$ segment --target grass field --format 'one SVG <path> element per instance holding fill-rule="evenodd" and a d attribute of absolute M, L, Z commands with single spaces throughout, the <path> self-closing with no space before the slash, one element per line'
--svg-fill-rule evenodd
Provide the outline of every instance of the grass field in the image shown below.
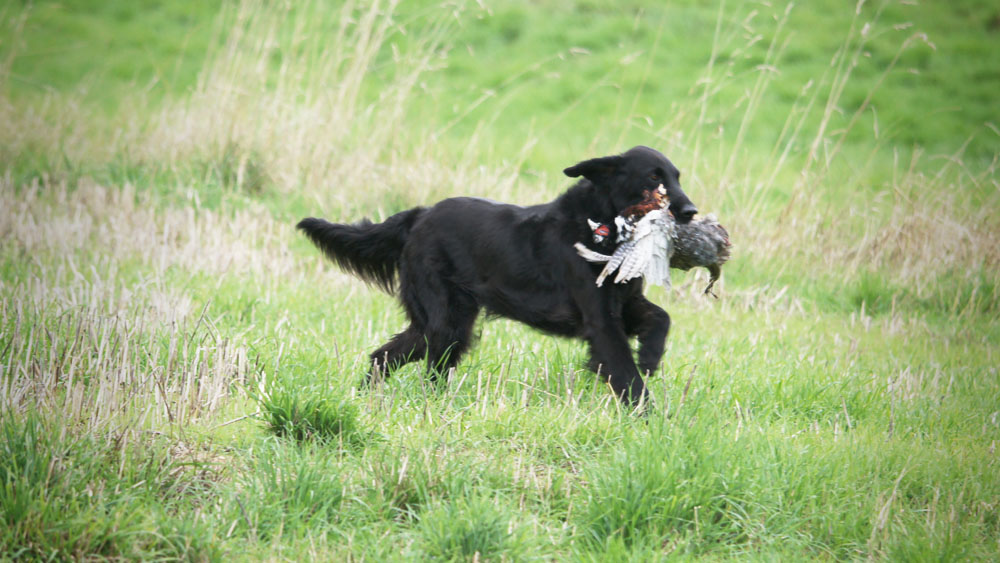
<path fill-rule="evenodd" d="M 0 496 L 0 559 L 534 560 L 803 559 L 994 560 L 1000 555 L 1000 321 L 1000 139 L 994 102 L 1000 87 L 1000 11 L 991 2 L 747 3 L 564 1 L 539 2 L 211 3 L 171 0 L 155 2 L 6 2 L 0 5 Z M 459 194 L 530 204 L 551 199 L 571 184 L 562 167 L 642 143 L 661 149 L 680 167 L 686 194 L 729 228 L 735 246 L 716 300 L 701 295 L 706 273 L 676 273 L 672 291 L 647 291 L 674 319 L 664 366 L 648 380 L 655 404 L 645 418 L 623 412 L 604 385 L 584 368 L 585 346 L 501 320 L 479 321 L 479 344 L 439 388 L 413 364 L 373 390 L 358 391 L 368 353 L 404 325 L 393 299 L 338 271 L 292 228 L 305 215 L 353 222 Z"/>

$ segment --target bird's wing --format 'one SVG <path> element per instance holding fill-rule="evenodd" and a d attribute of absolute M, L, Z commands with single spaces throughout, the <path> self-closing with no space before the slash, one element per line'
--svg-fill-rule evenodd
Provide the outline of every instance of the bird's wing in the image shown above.
<path fill-rule="evenodd" d="M 645 278 L 652 284 L 659 285 L 669 288 L 671 284 L 669 271 L 670 267 L 670 260 L 673 254 L 673 232 L 675 228 L 674 222 L 667 217 L 659 217 L 653 225 L 653 232 L 649 237 L 652 242 L 651 258 L 646 269 Z"/>
<path fill-rule="evenodd" d="M 620 283 L 641 276 L 653 284 L 670 287 L 669 269 L 672 252 L 672 237 L 675 224 L 671 217 L 662 210 L 653 210 L 636 223 L 634 245 L 620 267 L 615 282 Z"/>
<path fill-rule="evenodd" d="M 615 283 L 621 283 L 637 277 L 647 275 L 649 268 L 654 257 L 661 237 L 661 228 L 660 221 L 663 214 L 662 210 L 658 209 L 649 212 L 635 223 L 633 234 L 633 246 L 619 268 Z"/>
<path fill-rule="evenodd" d="M 596 284 L 598 287 L 602 286 L 604 279 L 620 267 L 633 251 L 635 245 L 635 241 L 626 241 L 619 245 L 601 273 L 596 280 Z"/>
<path fill-rule="evenodd" d="M 621 283 L 632 279 L 644 275 L 651 258 L 654 243 L 651 236 L 645 236 L 635 240 L 630 250 L 623 260 L 618 270 L 618 273 L 615 279 L 615 283 Z"/>
<path fill-rule="evenodd" d="M 619 232 L 619 244 L 611 256 L 605 255 L 591 250 L 578 242 L 574 245 L 579 255 L 590 262 L 607 262 L 596 280 L 596 286 L 602 286 L 605 279 L 617 270 L 614 283 L 622 283 L 641 276 L 656 285 L 670 286 L 669 267 L 673 249 L 672 239 L 676 225 L 672 216 L 665 208 L 651 210 L 633 222 L 620 216 L 614 219 Z"/>

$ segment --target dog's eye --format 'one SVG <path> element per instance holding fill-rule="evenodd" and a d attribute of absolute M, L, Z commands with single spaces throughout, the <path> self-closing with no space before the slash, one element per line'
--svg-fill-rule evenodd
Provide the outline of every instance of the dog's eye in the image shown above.
<path fill-rule="evenodd" d="M 657 182 L 661 181 L 660 175 L 656 173 L 652 173 L 650 174 L 649 175 L 649 179 Z"/>

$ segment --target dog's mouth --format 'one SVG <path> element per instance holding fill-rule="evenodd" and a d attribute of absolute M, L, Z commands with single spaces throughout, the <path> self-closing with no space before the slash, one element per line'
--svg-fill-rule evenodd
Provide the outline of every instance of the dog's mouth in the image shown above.
<path fill-rule="evenodd" d="M 682 225 L 690 223 L 693 219 L 693 216 L 678 216 L 673 210 L 669 210 L 671 214 L 674 218 L 677 223 Z"/>
<path fill-rule="evenodd" d="M 697 210 L 691 210 L 689 205 L 682 208 L 678 208 L 672 205 L 668 208 L 678 224 L 689 224 L 697 213 Z"/>

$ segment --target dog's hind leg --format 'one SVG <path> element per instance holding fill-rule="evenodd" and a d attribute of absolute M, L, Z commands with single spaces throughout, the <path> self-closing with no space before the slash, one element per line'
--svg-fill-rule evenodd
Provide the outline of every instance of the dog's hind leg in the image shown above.
<path fill-rule="evenodd" d="M 388 342 L 370 354 L 371 364 L 370 370 L 363 384 L 368 385 L 375 379 L 386 379 L 397 369 L 408 362 L 423 358 L 426 354 L 426 341 L 423 332 L 412 323 L 407 329 L 397 334 Z"/>
<path fill-rule="evenodd" d="M 429 313 L 428 325 L 425 331 L 427 342 L 427 365 L 429 377 L 436 382 L 439 374 L 447 375 L 448 371 L 457 364 L 471 344 L 473 328 L 480 309 L 474 299 L 458 290 L 447 291 L 447 302 Z"/>
<path fill-rule="evenodd" d="M 668 313 L 658 306 L 649 301 L 643 295 L 637 295 L 625 303 L 623 310 L 624 327 L 627 335 L 637 337 L 639 345 L 638 354 L 638 367 L 641 374 L 651 376 L 658 368 L 664 352 L 666 339 L 670 329 L 670 318 Z"/>
<path fill-rule="evenodd" d="M 406 251 L 400 269 L 400 299 L 411 322 L 411 330 L 419 329 L 422 348 L 422 356 L 426 356 L 428 375 L 435 382 L 440 374 L 446 374 L 459 360 L 471 343 L 473 329 L 480 307 L 475 298 L 469 293 L 456 285 L 440 273 L 442 264 L 449 263 L 445 252 L 422 245 Z"/>

